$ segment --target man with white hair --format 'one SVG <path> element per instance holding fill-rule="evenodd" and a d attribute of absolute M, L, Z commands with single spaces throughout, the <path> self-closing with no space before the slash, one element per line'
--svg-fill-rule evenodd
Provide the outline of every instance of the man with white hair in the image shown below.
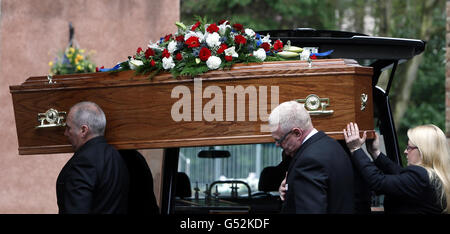
<path fill-rule="evenodd" d="M 283 201 L 282 213 L 354 213 L 354 182 L 352 165 L 350 160 L 345 151 L 337 141 L 331 138 L 321 131 L 317 131 L 313 126 L 309 114 L 305 109 L 303 105 L 295 101 L 289 101 L 281 104 L 274 109 L 269 117 L 269 125 L 277 146 L 283 147 L 285 154 L 293 158 L 292 159 L 285 177 L 280 187 L 280 196 Z"/>
<path fill-rule="evenodd" d="M 92 102 L 79 102 L 71 108 L 67 117 L 65 133 L 75 153 L 69 160 L 61 171 L 57 179 L 57 184 L 56 188 L 59 213 L 63 214 L 72 213 L 91 213 L 95 214 L 102 213 L 126 213 L 129 187 L 129 179 L 128 170 L 125 163 L 117 150 L 106 142 L 104 135 L 106 124 L 106 118 L 102 109 L 96 104 Z"/>

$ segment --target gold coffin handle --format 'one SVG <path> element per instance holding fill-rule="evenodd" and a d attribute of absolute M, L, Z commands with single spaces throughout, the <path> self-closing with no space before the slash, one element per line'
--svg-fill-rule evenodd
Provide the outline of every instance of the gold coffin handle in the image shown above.
<path fill-rule="evenodd" d="M 66 125 L 65 121 L 67 113 L 64 111 L 59 111 L 55 109 L 51 108 L 44 113 L 38 113 L 37 118 L 39 125 L 35 127 L 36 129 L 40 128 L 59 127 L 65 127 Z"/>
<path fill-rule="evenodd" d="M 304 104 L 305 108 L 308 112 L 309 114 L 314 116 L 323 115 L 332 115 L 334 112 L 334 110 L 329 110 L 325 109 L 329 106 L 330 99 L 329 101 L 329 98 L 320 98 L 318 95 L 314 94 L 310 94 L 304 99 L 297 99 L 296 101 L 300 103 Z"/>

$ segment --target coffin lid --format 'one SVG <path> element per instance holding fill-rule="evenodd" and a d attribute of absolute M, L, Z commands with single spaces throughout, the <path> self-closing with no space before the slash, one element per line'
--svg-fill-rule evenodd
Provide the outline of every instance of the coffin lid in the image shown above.
<path fill-rule="evenodd" d="M 20 85 L 14 85 L 10 86 L 10 93 L 25 92 L 30 92 L 50 90 L 73 89 L 80 89 L 96 87 L 115 86 L 142 85 L 165 83 L 173 83 L 191 81 L 195 78 L 200 78 L 204 80 L 250 79 L 257 77 L 261 78 L 274 77 L 290 77 L 297 76 L 302 74 L 307 75 L 346 74 L 360 73 L 358 74 L 368 74 L 372 72 L 372 68 L 364 67 L 358 64 L 356 60 L 348 59 L 320 59 L 318 60 L 313 60 L 310 68 L 308 63 L 304 61 L 284 61 L 242 64 L 234 64 L 231 69 L 210 71 L 195 77 L 178 77 L 174 78 L 170 73 L 163 72 L 152 78 L 146 75 L 138 75 L 133 71 L 107 72 L 76 74 L 48 76 L 35 76 L 28 78 L 25 82 Z M 51 84 L 48 80 L 51 79 Z"/>

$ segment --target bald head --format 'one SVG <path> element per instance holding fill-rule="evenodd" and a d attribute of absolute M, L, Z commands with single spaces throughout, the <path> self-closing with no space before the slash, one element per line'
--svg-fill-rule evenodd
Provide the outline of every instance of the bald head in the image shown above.
<path fill-rule="evenodd" d="M 269 117 L 269 125 L 271 129 L 271 133 L 273 138 L 275 139 L 276 145 L 282 147 L 286 155 L 293 157 L 297 151 L 303 143 L 303 141 L 313 129 L 313 126 L 309 114 L 306 110 L 303 105 L 295 101 L 289 101 L 281 104 L 274 109 L 271 113 Z"/>
<path fill-rule="evenodd" d="M 69 114 L 72 114 L 72 120 L 75 127 L 80 127 L 83 125 L 87 125 L 89 129 L 89 133 L 93 136 L 103 136 L 105 131 L 106 123 L 106 118 L 104 113 L 102 109 L 95 103 L 85 101 L 87 102 L 81 102 L 74 105 L 71 109 Z"/>
<path fill-rule="evenodd" d="M 75 152 L 76 151 L 89 140 L 95 137 L 104 135 L 106 124 L 106 118 L 104 113 L 100 107 L 96 104 L 92 102 L 80 102 L 73 106 L 70 110 L 66 120 L 66 127 L 64 135 L 68 137 L 68 139 L 72 146 Z"/>
<path fill-rule="evenodd" d="M 273 131 L 279 128 L 284 132 L 288 131 L 295 127 L 298 127 L 305 130 L 309 130 L 313 128 L 310 116 L 306 109 L 305 109 L 303 104 L 299 103 L 296 101 L 288 101 L 281 104 L 274 109 L 271 113 L 268 120 L 269 121 L 269 125 Z"/>

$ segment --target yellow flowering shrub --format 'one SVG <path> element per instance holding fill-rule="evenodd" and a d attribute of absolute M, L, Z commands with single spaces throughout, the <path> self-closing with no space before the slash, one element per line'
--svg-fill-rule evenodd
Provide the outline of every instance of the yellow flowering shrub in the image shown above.
<path fill-rule="evenodd" d="M 50 61 L 48 65 L 49 65 L 50 69 L 49 71 L 50 75 L 58 75 L 78 73 L 86 73 L 95 72 L 96 65 L 90 60 L 90 56 L 94 54 L 94 50 L 86 54 L 84 49 L 81 49 L 72 47 L 68 47 L 65 51 L 59 53 L 58 57 L 56 57 L 54 61 Z"/>

